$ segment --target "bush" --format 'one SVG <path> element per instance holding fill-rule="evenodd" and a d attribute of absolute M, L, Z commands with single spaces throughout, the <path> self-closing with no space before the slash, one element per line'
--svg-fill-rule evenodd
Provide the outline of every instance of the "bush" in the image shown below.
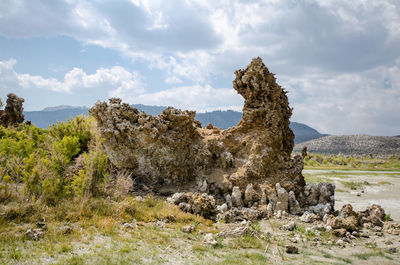
<path fill-rule="evenodd" d="M 24 194 L 30 200 L 41 199 L 48 204 L 55 204 L 62 198 L 86 195 L 98 197 L 103 183 L 109 174 L 108 158 L 103 149 L 99 135 L 96 131 L 95 120 L 89 117 L 79 116 L 66 122 L 60 122 L 44 130 L 31 125 L 21 125 L 17 128 L 5 128 L 0 126 L 0 190 L 2 197 L 6 196 L 10 183 L 15 183 L 16 187 L 24 184 Z M 82 157 L 84 161 L 79 167 L 76 162 L 78 157 Z"/>

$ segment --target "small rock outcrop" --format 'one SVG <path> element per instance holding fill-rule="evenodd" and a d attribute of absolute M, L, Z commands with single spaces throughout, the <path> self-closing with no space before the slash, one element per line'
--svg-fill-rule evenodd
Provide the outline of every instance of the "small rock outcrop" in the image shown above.
<path fill-rule="evenodd" d="M 379 205 L 374 204 L 366 208 L 366 210 L 357 212 L 353 210 L 351 204 L 345 204 L 339 212 L 337 216 L 333 215 L 332 214 L 326 217 L 326 224 L 331 227 L 339 233 L 336 234 L 344 234 L 339 231 L 349 232 L 358 231 L 363 227 L 368 227 L 370 228 L 375 227 L 379 227 L 380 231 L 384 225 L 385 217 L 386 215 L 384 209 Z"/>
<path fill-rule="evenodd" d="M 19 124 L 24 122 L 23 107 L 23 105 L 24 99 L 19 97 L 12 93 L 11 93 L 7 95 L 6 106 L 4 110 L 0 110 L 0 125 L 5 126 L 3 127 L 16 126 Z"/>

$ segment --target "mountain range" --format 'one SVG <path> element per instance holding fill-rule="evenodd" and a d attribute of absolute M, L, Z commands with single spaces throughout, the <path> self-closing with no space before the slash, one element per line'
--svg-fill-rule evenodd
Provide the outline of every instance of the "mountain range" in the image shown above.
<path fill-rule="evenodd" d="M 400 154 L 400 138 L 395 136 L 381 136 L 359 135 L 348 135 L 334 136 L 332 135 L 299 143 L 295 145 L 294 152 L 300 152 L 305 145 L 308 152 L 313 153 L 335 154 L 356 155 L 396 155 Z"/>
<path fill-rule="evenodd" d="M 88 107 L 80 107 L 61 105 L 62 106 L 48 107 L 40 111 L 24 111 L 25 120 L 29 120 L 38 127 L 45 128 L 52 124 L 59 122 L 65 121 L 78 115 L 88 115 Z M 215 126 L 225 129 L 236 125 L 240 120 L 242 116 L 241 112 L 229 110 L 225 111 L 218 110 L 215 111 L 196 114 L 196 120 L 200 121 L 203 127 L 210 123 L 211 123 Z M 291 122 L 290 126 L 295 135 L 295 143 L 299 143 L 310 140 L 326 136 L 326 134 L 321 134 L 316 130 L 304 124 L 296 122 Z M 162 106 L 153 106 L 138 104 L 133 104 L 132 107 L 151 115 L 156 116 L 166 108 Z"/>

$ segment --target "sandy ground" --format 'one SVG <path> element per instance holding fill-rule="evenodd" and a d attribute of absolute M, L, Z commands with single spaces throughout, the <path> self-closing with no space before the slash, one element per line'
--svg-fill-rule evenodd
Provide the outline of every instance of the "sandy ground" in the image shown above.
<path fill-rule="evenodd" d="M 380 204 L 385 210 L 396 221 L 400 221 L 400 171 L 380 171 L 338 170 L 302 170 L 305 176 L 310 175 L 314 177 L 319 177 L 325 179 L 331 183 L 335 183 L 337 191 L 335 193 L 335 209 L 340 210 L 343 205 L 350 202 L 356 210 L 363 210 L 368 206 L 372 204 Z M 347 187 L 342 182 L 347 182 L 366 183 L 354 190 Z"/>

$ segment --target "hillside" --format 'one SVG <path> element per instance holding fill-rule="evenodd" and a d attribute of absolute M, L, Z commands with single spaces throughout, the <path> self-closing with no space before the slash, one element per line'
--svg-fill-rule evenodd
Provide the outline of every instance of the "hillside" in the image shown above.
<path fill-rule="evenodd" d="M 88 107 L 78 107 L 62 105 L 63 106 L 49 107 L 39 111 L 24 111 L 25 120 L 29 120 L 38 127 L 47 128 L 49 125 L 57 123 L 57 121 L 65 121 L 78 115 L 88 115 Z M 202 123 L 203 127 L 210 123 L 211 123 L 215 126 L 225 129 L 236 125 L 240 120 L 242 116 L 242 112 L 232 111 L 233 110 L 221 111 L 215 111 L 196 114 L 196 119 Z M 295 143 L 299 143 L 310 140 L 326 136 L 326 134 L 321 134 L 316 130 L 304 124 L 295 122 L 291 122 L 290 127 L 293 131 L 295 135 Z M 133 104 L 132 106 L 138 109 L 154 116 L 158 114 L 166 108 L 162 106 L 153 106 L 138 104 Z"/>
<path fill-rule="evenodd" d="M 350 154 L 367 155 L 371 154 L 376 155 L 383 155 L 400 154 L 400 137 L 380 136 L 358 135 L 346 135 L 344 136 L 328 136 L 312 140 L 295 145 L 294 151 L 300 152 L 303 147 L 307 146 L 308 152 L 331 154 Z"/>

